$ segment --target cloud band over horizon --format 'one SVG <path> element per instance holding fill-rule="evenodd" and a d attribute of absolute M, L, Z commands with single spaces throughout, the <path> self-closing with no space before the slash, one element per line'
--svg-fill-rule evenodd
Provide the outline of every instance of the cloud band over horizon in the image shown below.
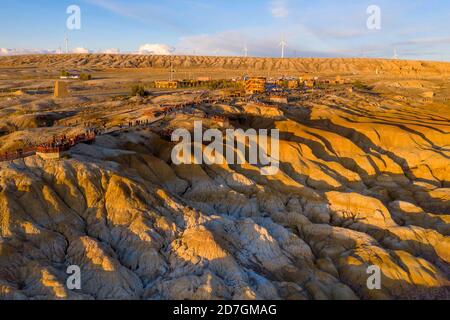
<path fill-rule="evenodd" d="M 244 47 L 248 48 L 248 56 L 279 57 L 281 36 L 287 41 L 286 57 L 357 57 L 392 58 L 395 50 L 403 59 L 450 61 L 450 39 L 446 32 L 450 27 L 450 2 L 438 0 L 413 2 L 402 0 L 394 2 L 383 0 L 377 1 L 382 13 L 382 29 L 369 31 L 366 26 L 367 8 L 373 1 L 357 1 L 343 0 L 338 3 L 330 0 L 318 0 L 311 2 L 300 0 L 252 0 L 244 1 L 168 0 L 163 2 L 138 0 L 79 0 L 83 22 L 81 30 L 69 31 L 65 28 L 66 9 L 73 1 L 62 0 L 56 4 L 47 0 L 25 0 L 19 3 L 4 3 L 0 12 L 0 55 L 35 53 L 56 53 L 65 51 L 64 40 L 66 36 L 70 38 L 70 52 L 108 53 L 169 54 L 227 56 L 244 56 Z M 33 12 L 33 19 L 25 19 L 27 12 Z"/>

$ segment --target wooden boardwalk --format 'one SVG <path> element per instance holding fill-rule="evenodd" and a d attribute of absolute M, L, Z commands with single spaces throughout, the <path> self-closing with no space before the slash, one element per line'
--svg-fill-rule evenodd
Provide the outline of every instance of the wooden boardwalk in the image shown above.
<path fill-rule="evenodd" d="M 219 98 L 219 99 L 206 98 L 204 99 L 199 99 L 192 102 L 187 102 L 175 104 L 164 104 L 160 105 L 161 110 L 159 110 L 154 113 L 154 118 L 150 121 L 139 121 L 139 120 L 131 122 L 126 125 L 122 125 L 106 129 L 93 129 L 97 136 L 106 135 L 127 131 L 131 129 L 142 128 L 146 128 L 161 120 L 168 115 L 182 111 L 189 107 L 194 107 L 198 105 L 225 102 L 230 100 L 228 99 Z M 51 142 L 36 146 L 32 146 L 11 152 L 6 152 L 0 155 L 0 162 L 15 161 L 13 160 L 21 159 L 36 155 L 37 148 L 45 148 L 46 146 L 51 147 L 54 141 Z M 207 117 L 215 121 L 226 121 L 226 118 L 219 116 L 213 116 Z M 158 132 L 162 137 L 167 138 L 167 131 Z M 79 143 L 85 143 L 82 141 L 78 141 L 75 143 L 71 144 L 70 148 Z M 67 138 L 68 141 L 72 139 L 77 140 L 77 136 L 72 138 Z"/>

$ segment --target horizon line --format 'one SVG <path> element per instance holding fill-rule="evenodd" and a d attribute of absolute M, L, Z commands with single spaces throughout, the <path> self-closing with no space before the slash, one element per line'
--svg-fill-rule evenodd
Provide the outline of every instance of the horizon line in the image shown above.
<path fill-rule="evenodd" d="M 86 56 L 93 55 L 116 56 L 129 56 L 152 57 L 192 57 L 215 58 L 232 58 L 249 59 L 247 60 L 256 59 L 290 60 L 313 59 L 327 60 L 340 59 L 349 60 L 353 59 L 364 60 L 379 60 L 396 61 L 421 62 L 450 63 L 450 61 L 438 60 L 399 58 L 370 57 L 346 56 L 324 57 L 316 57 L 312 56 L 308 57 L 283 57 L 285 58 L 268 56 L 237 56 L 204 55 L 182 54 L 165 55 L 163 54 L 141 54 L 137 52 L 130 52 L 110 53 L 100 52 L 78 53 L 49 53 L 38 52 L 34 53 L 26 53 L 8 54 L 0 55 L 0 58 L 36 56 Z"/>

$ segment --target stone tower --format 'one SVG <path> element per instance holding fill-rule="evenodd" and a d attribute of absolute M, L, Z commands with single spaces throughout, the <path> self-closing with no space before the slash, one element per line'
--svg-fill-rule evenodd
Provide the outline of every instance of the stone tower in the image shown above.
<path fill-rule="evenodd" d="M 55 81 L 54 92 L 54 97 L 57 98 L 63 98 L 69 96 L 69 94 L 66 82 L 59 81 Z"/>

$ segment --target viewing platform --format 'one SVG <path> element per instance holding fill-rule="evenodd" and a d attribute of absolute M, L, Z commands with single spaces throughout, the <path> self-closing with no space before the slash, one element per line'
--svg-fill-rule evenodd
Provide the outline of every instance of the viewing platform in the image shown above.
<path fill-rule="evenodd" d="M 48 160 L 59 159 L 66 155 L 71 148 L 80 143 L 85 143 L 90 144 L 94 142 L 96 136 L 94 132 L 90 132 L 83 134 L 70 138 L 65 137 L 65 136 L 58 139 L 56 138 L 50 143 L 39 145 L 36 149 L 36 154 L 44 160 Z"/>
<path fill-rule="evenodd" d="M 45 160 L 50 160 L 59 159 L 66 155 L 71 148 L 80 143 L 90 144 L 94 142 L 96 137 L 95 132 L 90 131 L 76 136 L 70 137 L 65 136 L 58 138 L 55 137 L 51 142 L 16 150 L 17 151 L 7 152 L 0 154 L 0 162 L 12 161 L 25 158 L 36 155 Z"/>

